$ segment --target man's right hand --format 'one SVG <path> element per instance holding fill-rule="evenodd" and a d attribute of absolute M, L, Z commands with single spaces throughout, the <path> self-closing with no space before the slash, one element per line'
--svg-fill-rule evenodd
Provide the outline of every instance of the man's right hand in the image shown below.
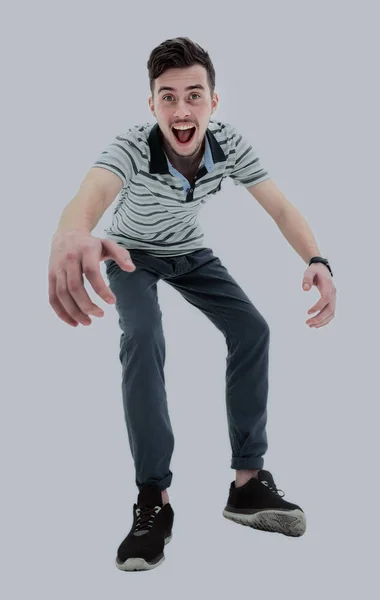
<path fill-rule="evenodd" d="M 116 299 L 101 275 L 99 262 L 112 258 L 124 271 L 134 271 L 135 267 L 128 251 L 111 240 L 96 238 L 86 231 L 82 230 L 67 230 L 56 233 L 53 237 L 49 266 L 49 300 L 50 304 L 60 319 L 75 328 L 79 323 L 86 325 L 92 324 L 89 314 L 100 317 L 104 316 L 103 310 L 92 302 L 84 286 L 83 273 L 97 294 L 106 302 L 112 304 Z"/>

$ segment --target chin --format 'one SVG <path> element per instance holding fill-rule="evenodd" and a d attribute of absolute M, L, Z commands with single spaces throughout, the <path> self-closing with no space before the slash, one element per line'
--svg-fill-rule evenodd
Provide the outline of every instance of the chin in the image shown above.
<path fill-rule="evenodd" d="M 177 155 L 183 157 L 190 157 L 198 153 L 201 147 L 201 144 L 199 144 L 193 148 L 187 150 L 182 150 L 171 146 L 172 151 Z"/>

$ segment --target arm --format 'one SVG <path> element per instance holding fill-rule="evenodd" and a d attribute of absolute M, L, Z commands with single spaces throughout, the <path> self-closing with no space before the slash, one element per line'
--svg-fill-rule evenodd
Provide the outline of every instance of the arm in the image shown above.
<path fill-rule="evenodd" d="M 308 263 L 313 256 L 320 256 L 320 252 L 318 246 L 311 230 L 307 222 L 295 206 L 290 203 L 276 185 L 270 178 L 256 185 L 247 188 L 251 194 L 274 220 L 284 236 L 297 253 Z"/>
<path fill-rule="evenodd" d="M 285 238 L 303 259 L 308 263 L 313 256 L 319 256 L 320 252 L 312 232 L 305 219 L 298 210 L 286 198 L 272 180 L 268 179 L 247 189 L 275 221 Z M 325 266 L 319 263 L 308 266 L 303 278 L 303 289 L 308 290 L 312 288 L 313 284 L 317 286 L 321 294 L 319 301 L 309 309 L 308 314 L 315 313 L 319 310 L 318 314 L 306 321 L 307 326 L 319 328 L 326 325 L 335 317 L 336 289 L 332 281 L 330 274 Z"/>
<path fill-rule="evenodd" d="M 103 316 L 103 312 L 90 298 L 84 286 L 84 274 L 95 291 L 104 301 L 112 303 L 117 299 L 107 286 L 101 275 L 99 263 L 112 258 L 122 270 L 131 271 L 135 269 L 129 251 L 113 241 L 94 237 L 91 233 L 103 214 L 117 196 L 123 186 L 127 185 L 133 175 L 138 172 L 143 154 L 138 150 L 139 131 L 137 127 L 117 136 L 100 155 L 87 174 L 76 195 L 63 212 L 53 240 L 49 265 L 49 297 L 51 306 L 62 320 L 75 327 L 80 323 L 87 325 L 91 323 L 90 315 Z"/>
<path fill-rule="evenodd" d="M 107 286 L 100 273 L 99 262 L 110 258 L 116 261 L 123 270 L 130 271 L 134 269 L 129 252 L 112 241 L 93 237 L 91 233 L 105 211 L 113 201 L 123 185 L 122 179 L 110 171 L 102 168 L 93 167 L 86 176 L 73 200 L 65 208 L 53 238 L 49 266 L 49 301 L 56 314 L 65 322 L 74 327 L 81 323 L 88 326 L 91 322 L 89 315 L 101 317 L 105 314 L 90 298 L 84 286 L 83 275 L 85 275 L 95 291 L 104 301 L 111 303 L 115 301 L 114 295 Z"/>
<path fill-rule="evenodd" d="M 77 194 L 64 210 L 61 216 L 56 233 L 66 230 L 83 230 L 89 233 L 93 230 L 106 210 L 110 206 L 121 189 L 123 184 L 122 180 L 115 174 L 108 170 L 95 167 L 90 169 L 82 183 Z"/>

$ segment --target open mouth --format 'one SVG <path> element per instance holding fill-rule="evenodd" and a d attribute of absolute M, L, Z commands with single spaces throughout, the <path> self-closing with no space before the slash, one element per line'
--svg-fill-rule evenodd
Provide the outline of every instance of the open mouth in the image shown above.
<path fill-rule="evenodd" d="M 174 136 L 176 139 L 177 143 L 178 143 L 182 146 L 186 146 L 190 144 L 194 136 L 196 130 L 195 126 L 185 130 L 174 129 L 176 128 L 172 127 L 172 131 Z"/>

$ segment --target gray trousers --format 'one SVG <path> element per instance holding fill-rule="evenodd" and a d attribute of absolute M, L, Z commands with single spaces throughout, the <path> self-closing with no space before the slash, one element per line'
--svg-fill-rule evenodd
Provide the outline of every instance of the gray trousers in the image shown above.
<path fill-rule="evenodd" d="M 170 462 L 174 447 L 174 437 L 168 412 L 164 373 L 165 353 L 165 342 L 157 293 L 157 282 L 161 279 L 173 286 L 187 301 L 201 310 L 224 335 L 227 346 L 226 371 L 226 404 L 229 435 L 232 453 L 231 469 L 262 469 L 264 464 L 263 457 L 267 449 L 266 423 L 267 419 L 269 331 L 268 324 L 210 248 L 204 248 L 181 256 L 163 257 L 153 256 L 142 250 L 129 250 L 136 269 L 132 272 L 123 271 L 113 259 L 105 261 L 109 287 L 115 295 L 121 333 L 119 358 L 122 366 L 122 398 L 130 447 L 135 467 L 135 482 L 139 490 L 146 484 L 154 485 L 163 490 L 171 486 L 172 476 Z"/>

